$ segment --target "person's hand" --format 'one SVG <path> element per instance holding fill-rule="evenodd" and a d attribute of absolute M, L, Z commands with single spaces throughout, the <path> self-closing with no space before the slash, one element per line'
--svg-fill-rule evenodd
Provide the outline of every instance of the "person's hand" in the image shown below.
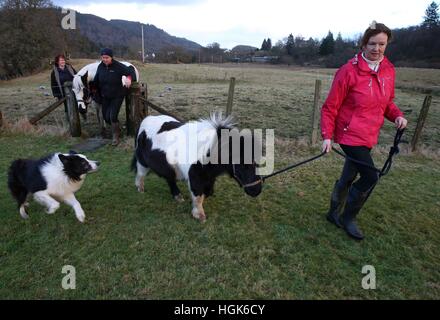
<path fill-rule="evenodd" d="M 332 149 L 332 144 L 331 139 L 325 139 L 323 142 L 322 148 L 322 152 L 324 152 L 329 153 Z"/>
<path fill-rule="evenodd" d="M 402 117 L 398 117 L 397 119 L 396 117 L 395 124 L 397 129 L 405 129 L 407 126 L 408 121 L 404 118 Z"/>
<path fill-rule="evenodd" d="M 126 88 L 130 88 L 132 81 L 131 83 L 131 78 L 129 77 L 123 76 L 122 79 L 123 86 L 128 87 Z"/>

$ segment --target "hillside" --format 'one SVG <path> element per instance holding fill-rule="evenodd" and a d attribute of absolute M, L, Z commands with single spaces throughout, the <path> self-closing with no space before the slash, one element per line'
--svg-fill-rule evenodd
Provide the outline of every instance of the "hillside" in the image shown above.
<path fill-rule="evenodd" d="M 96 58 L 101 47 L 113 47 L 116 56 L 125 58 L 140 59 L 141 44 L 141 23 L 122 20 L 114 20 L 108 21 L 95 15 L 76 13 L 76 29 L 63 29 L 60 23 L 64 17 L 60 8 L 49 7 L 20 9 L 13 7 L 0 7 L 0 42 L 9 44 L 0 47 L 0 79 L 8 79 L 18 76 L 28 75 L 47 68 L 49 59 L 60 53 L 66 53 L 75 58 Z M 145 47 L 147 54 L 174 51 L 180 51 L 190 55 L 201 47 L 199 44 L 182 38 L 175 37 L 169 34 L 153 25 L 144 25 Z"/>
<path fill-rule="evenodd" d="M 116 48 L 116 50 L 120 50 L 122 55 L 128 53 L 133 56 L 137 54 L 141 47 L 141 26 L 140 22 L 135 22 L 123 20 L 111 20 L 109 21 L 94 15 L 77 13 L 78 26 L 81 34 L 85 36 L 100 47 L 105 46 Z M 151 24 L 144 24 L 144 31 L 145 47 L 146 53 L 156 53 L 164 48 L 175 46 L 191 51 L 196 51 L 202 46 L 186 39 L 175 37 Z"/>

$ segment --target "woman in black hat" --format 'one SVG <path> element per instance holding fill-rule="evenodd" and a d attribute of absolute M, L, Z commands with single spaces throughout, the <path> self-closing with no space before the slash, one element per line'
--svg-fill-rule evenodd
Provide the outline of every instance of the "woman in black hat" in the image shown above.
<path fill-rule="evenodd" d="M 136 80 L 136 76 L 132 70 L 123 64 L 113 58 L 113 51 L 108 48 L 101 49 L 101 57 L 102 61 L 99 65 L 95 76 L 94 81 L 97 87 L 102 100 L 102 111 L 104 120 L 107 124 L 111 124 L 112 130 L 112 145 L 117 146 L 120 141 L 120 136 L 121 130 L 119 124 L 118 115 L 123 101 L 127 93 L 127 88 L 131 87 L 131 81 Z M 124 85 L 122 82 L 122 76 L 127 76 Z"/>

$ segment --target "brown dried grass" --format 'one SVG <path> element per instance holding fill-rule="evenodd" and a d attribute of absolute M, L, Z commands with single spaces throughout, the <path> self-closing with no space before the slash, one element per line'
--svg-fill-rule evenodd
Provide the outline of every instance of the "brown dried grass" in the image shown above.
<path fill-rule="evenodd" d="M 3 117 L 2 125 L 0 128 L 0 132 L 7 134 L 22 134 L 36 136 L 50 136 L 65 137 L 69 137 L 68 131 L 62 124 L 50 125 L 32 125 L 27 117 L 22 118 L 14 122 L 9 121 L 7 118 Z"/>

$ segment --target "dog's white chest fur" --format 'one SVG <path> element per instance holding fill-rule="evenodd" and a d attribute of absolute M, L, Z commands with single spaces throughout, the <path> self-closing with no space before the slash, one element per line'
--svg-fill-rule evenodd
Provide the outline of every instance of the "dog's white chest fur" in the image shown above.
<path fill-rule="evenodd" d="M 43 166 L 41 171 L 43 176 L 47 182 L 47 188 L 46 192 L 52 196 L 56 197 L 62 200 L 67 196 L 78 191 L 81 187 L 85 179 L 85 175 L 82 175 L 80 181 L 74 181 L 70 179 L 63 171 L 63 167 L 61 163 L 57 157 L 54 157 L 53 159 L 44 166 Z"/>

